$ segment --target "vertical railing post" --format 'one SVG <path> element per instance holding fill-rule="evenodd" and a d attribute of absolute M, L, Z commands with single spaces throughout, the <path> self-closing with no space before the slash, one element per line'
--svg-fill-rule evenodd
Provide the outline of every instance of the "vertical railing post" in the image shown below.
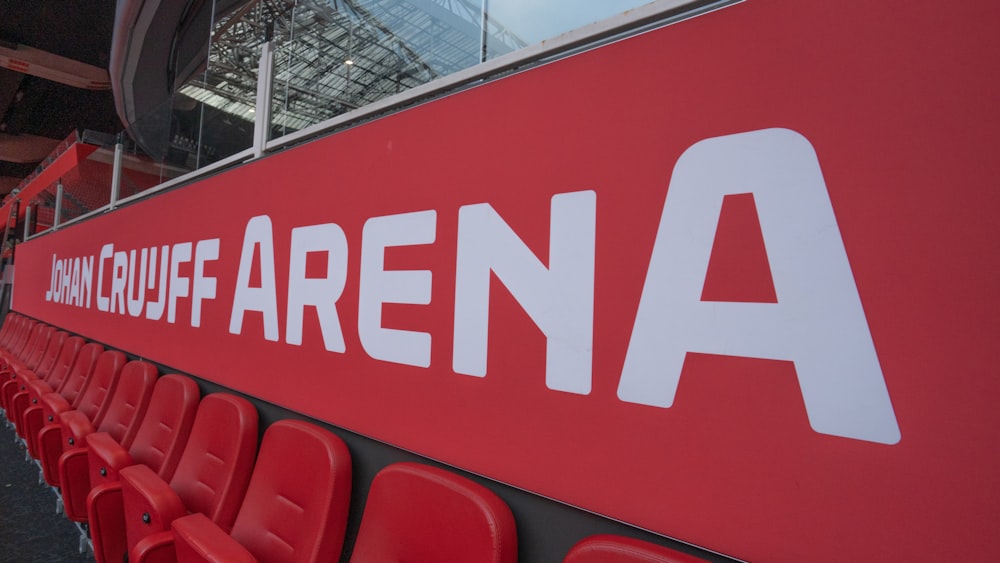
<path fill-rule="evenodd" d="M 53 224 L 53 229 L 57 229 L 61 222 L 62 212 L 62 207 L 64 188 L 61 179 L 57 182 L 56 191 L 55 208 Z"/>
<path fill-rule="evenodd" d="M 115 146 L 112 181 L 110 199 L 109 205 L 111 210 L 115 209 L 120 195 L 120 190 L 121 180 L 123 172 L 122 168 L 123 152 L 123 144 L 119 138 Z"/>
<path fill-rule="evenodd" d="M 481 22 L 480 63 L 486 62 L 488 55 L 488 22 L 489 22 L 487 10 L 488 10 L 488 0 L 482 0 L 481 5 Z"/>
<path fill-rule="evenodd" d="M 22 240 L 27 240 L 31 234 L 30 232 L 32 219 L 32 215 L 33 207 L 30 205 L 25 205 L 24 231 Z"/>
<path fill-rule="evenodd" d="M 261 55 L 258 70 L 257 94 L 255 108 L 254 131 L 254 158 L 258 158 L 263 154 L 265 145 L 268 140 L 268 134 L 270 123 L 273 65 L 274 60 L 272 36 L 273 32 L 273 24 L 268 24 L 267 33 L 261 51 Z"/>

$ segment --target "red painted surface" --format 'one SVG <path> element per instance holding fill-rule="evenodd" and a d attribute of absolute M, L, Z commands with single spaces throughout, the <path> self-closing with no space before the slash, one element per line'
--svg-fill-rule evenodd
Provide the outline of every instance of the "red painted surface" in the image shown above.
<path fill-rule="evenodd" d="M 83 161 L 99 147 L 80 142 L 76 142 L 61 154 L 40 173 L 18 194 L 21 201 L 29 201 L 59 180 L 63 175 L 71 172 Z M 12 202 L 7 202 L 0 210 L 0 216 L 9 216 Z M 18 215 L 19 220 L 24 218 L 26 205 L 22 205 L 19 210 Z"/>
<path fill-rule="evenodd" d="M 15 309 L 101 341 L 336 424 L 517 486 L 737 557 L 760 561 L 997 560 L 1000 553 L 995 527 L 1000 515 L 1000 389 L 998 224 L 1000 145 L 998 6 L 995 2 L 884 2 L 849 8 L 840 3 L 755 0 L 525 72 L 315 141 L 25 244 L 18 251 Z M 816 433 L 809 425 L 793 362 L 689 353 L 672 408 L 623 403 L 616 393 L 673 167 L 685 150 L 703 139 L 777 127 L 799 131 L 815 148 L 900 431 L 900 442 L 890 445 Z M 594 189 L 597 203 L 593 385 L 589 396 L 555 391 L 545 387 L 545 337 L 495 277 L 491 286 L 488 370 L 483 379 L 452 370 L 457 225 L 460 206 L 488 202 L 544 264 L 548 259 L 551 196 Z M 205 263 L 205 275 L 217 278 L 217 297 L 203 301 L 200 328 L 190 324 L 191 298 L 179 297 L 175 324 L 44 301 L 54 257 L 97 256 L 105 242 L 123 250 L 219 238 L 219 258 Z M 429 305 L 385 304 L 382 326 L 431 334 L 428 369 L 374 360 L 361 347 L 357 325 L 362 228 L 369 217 L 435 209 L 435 242 L 386 250 L 386 270 L 429 270 L 434 277 Z M 307 309 L 302 345 L 284 342 L 290 234 L 293 227 L 334 222 L 343 229 L 348 246 L 346 287 L 336 304 L 347 351 L 327 352 L 314 314 Z M 262 314 L 247 313 L 240 336 L 228 332 L 244 232 L 248 219 L 264 213 L 273 223 L 280 339 L 264 340 Z M 760 259 L 760 235 L 739 199 L 724 215 L 711 263 L 713 273 L 740 270 L 742 238 Z M 742 276 L 711 276 L 704 299 L 768 301 L 765 264 L 750 260 L 753 291 L 744 291 Z M 307 272 L 321 275 L 327 265 L 310 259 Z M 194 262 L 185 262 L 178 274 L 191 279 Z M 746 237 L 722 231 L 746 228 Z"/>

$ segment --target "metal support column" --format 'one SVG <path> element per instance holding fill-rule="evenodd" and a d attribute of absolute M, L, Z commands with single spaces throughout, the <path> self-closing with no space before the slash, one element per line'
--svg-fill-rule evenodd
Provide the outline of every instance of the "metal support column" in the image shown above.
<path fill-rule="evenodd" d="M 273 28 L 269 23 L 267 40 L 261 46 L 261 56 L 258 69 L 258 78 L 254 125 L 254 159 L 262 155 L 269 136 L 272 87 L 273 67 L 274 58 L 273 43 L 270 36 Z"/>
<path fill-rule="evenodd" d="M 61 222 L 62 216 L 62 207 L 64 188 L 61 179 L 57 183 L 56 192 L 55 207 L 53 223 L 53 229 L 58 228 Z"/>
<path fill-rule="evenodd" d="M 120 190 L 121 180 L 123 172 L 122 168 L 123 152 L 123 144 L 120 140 L 115 144 L 115 149 L 113 165 L 113 172 L 110 199 L 110 209 L 114 210 L 120 197 Z"/>

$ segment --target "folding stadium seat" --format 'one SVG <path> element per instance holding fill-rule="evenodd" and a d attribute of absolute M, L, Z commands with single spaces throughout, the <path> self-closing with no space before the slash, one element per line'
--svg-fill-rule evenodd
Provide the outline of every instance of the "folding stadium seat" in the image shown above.
<path fill-rule="evenodd" d="M 133 361 L 123 366 L 118 382 L 103 411 L 90 418 L 82 408 L 58 414 L 56 421 L 60 430 L 51 430 L 49 425 L 38 435 L 43 475 L 49 484 L 61 487 L 66 516 L 75 521 L 86 522 L 86 497 L 91 488 L 88 461 L 88 437 L 97 434 L 107 437 L 113 442 L 127 448 L 133 444 L 151 401 L 157 378 L 157 370 L 154 365 L 141 361 Z"/>
<path fill-rule="evenodd" d="M 67 332 L 63 331 L 56 331 L 50 338 L 45 350 L 41 361 L 35 370 L 29 370 L 24 367 L 20 374 L 22 380 L 26 380 L 36 378 L 46 378 L 55 366 L 62 348 L 69 336 Z M 19 387 L 15 382 L 18 378 L 19 374 L 11 370 L 9 373 L 9 378 L 0 383 L 0 389 L 7 387 L 10 394 L 0 393 L 0 404 L 6 408 L 7 402 L 13 395 Z"/>
<path fill-rule="evenodd" d="M 230 534 L 203 514 L 197 513 L 173 520 L 172 531 L 146 536 L 132 551 L 130 559 L 133 563 L 169 560 L 175 547 L 177 560 L 191 563 L 212 561 L 286 563 L 335 561 L 339 559 L 343 543 L 350 500 L 351 482 L 351 459 L 346 445 L 334 434 L 306 422 L 294 420 L 282 420 L 271 425 L 265 433 L 247 492 Z"/>
<path fill-rule="evenodd" d="M 10 348 L 10 352 L 12 353 L 23 347 L 34 326 L 39 322 L 24 316 L 22 323 L 18 328 L 16 333 L 12 337 Z"/>
<path fill-rule="evenodd" d="M 415 463 L 396 463 L 385 468 L 376 475 L 372 483 L 351 559 L 353 563 L 392 561 L 474 561 L 484 563 L 513 562 L 517 560 L 517 542 L 514 518 L 508 506 L 487 488 L 442 469 Z"/>
<path fill-rule="evenodd" d="M 85 497 L 90 488 L 89 484 L 86 446 L 88 437 L 95 432 L 107 432 L 116 442 L 131 445 L 137 433 L 150 401 L 158 373 L 155 366 L 147 362 L 136 360 L 125 364 L 120 371 L 117 382 L 102 391 L 105 386 L 96 367 L 94 378 L 77 409 L 58 413 L 52 421 L 46 415 L 44 428 L 37 434 L 38 446 L 44 479 L 52 486 L 62 487 L 60 465 L 66 452 L 76 451 L 74 461 L 69 461 L 69 471 L 77 473 L 86 486 L 79 498 L 79 512 L 85 514 Z"/>
<path fill-rule="evenodd" d="M 662 546 L 622 536 L 608 535 L 596 535 L 584 539 L 579 542 L 569 551 L 564 559 L 563 563 L 706 563 L 703 559 Z"/>
<path fill-rule="evenodd" d="M 104 498 L 113 499 L 117 493 L 117 511 L 119 519 L 121 510 L 120 495 L 113 490 L 118 481 L 118 473 L 122 468 L 138 463 L 148 466 L 164 479 L 172 477 L 189 436 L 200 396 L 196 383 L 188 377 L 169 373 L 156 380 L 145 412 L 133 436 L 127 430 L 120 439 L 116 438 L 117 430 L 104 430 L 109 425 L 114 425 L 118 417 L 109 412 L 101 426 L 102 431 L 87 435 L 85 448 L 76 441 L 76 447 L 65 452 L 59 460 L 59 478 L 67 517 L 76 522 L 88 522 L 88 496 L 91 490 L 109 484 L 109 492 L 97 494 L 95 511 L 110 503 L 109 519 L 115 515 L 114 500 L 105 502 Z M 87 431 L 86 427 L 80 428 L 72 420 L 68 423 L 70 438 Z M 128 389 L 123 375 L 114 400 L 124 387 Z M 124 522 L 117 525 L 124 538 Z M 105 523 L 106 530 L 115 526 L 110 523 Z M 134 403 L 137 411 L 142 407 Z"/>
<path fill-rule="evenodd" d="M 98 360 L 105 350 L 101 344 L 95 343 L 86 343 L 80 350 L 71 370 L 61 382 L 55 381 L 55 385 L 50 384 L 47 380 L 39 379 L 28 382 L 27 390 L 29 395 L 31 405 L 39 405 L 42 396 L 48 393 L 57 392 L 71 405 L 75 406 L 86 389 L 97 365 Z M 116 369 L 120 370 L 122 363 L 115 364 Z"/>
<path fill-rule="evenodd" d="M 26 322 L 31 319 L 11 310 L 7 317 L 12 325 L 7 337 L 3 343 L 3 349 L 6 349 L 10 347 L 10 342 L 13 340 L 14 336 L 23 325 Z"/>
<path fill-rule="evenodd" d="M 26 320 L 16 313 L 11 312 L 5 317 L 3 326 L 0 330 L 0 368 L 4 364 L 2 358 L 7 354 L 11 353 L 12 343 L 16 340 L 18 332 L 23 324 Z M 0 372 L 4 371 L 0 369 Z"/>
<path fill-rule="evenodd" d="M 24 350 L 24 347 L 29 339 L 34 329 L 39 324 L 39 321 L 25 317 L 23 323 L 20 327 L 18 333 L 15 334 L 12 339 L 12 345 L 10 353 L 15 353 L 19 356 L 19 352 Z"/>
<path fill-rule="evenodd" d="M 28 408 L 23 416 L 29 449 L 41 461 L 44 479 L 52 486 L 58 486 L 58 461 L 65 444 L 72 448 L 78 438 L 69 434 L 70 443 L 63 441 L 62 415 L 82 417 L 80 424 L 100 424 L 109 408 L 120 377 L 126 365 L 126 356 L 120 351 L 107 350 L 101 353 L 96 362 L 92 373 L 74 407 L 59 393 L 47 393 L 41 396 L 38 404 Z M 152 371 L 151 379 L 155 377 L 156 367 L 149 364 L 139 364 L 140 368 L 145 365 Z M 79 440 L 85 440 L 85 433 Z"/>
<path fill-rule="evenodd" d="M 7 350 L 7 344 L 17 324 L 19 318 L 17 313 L 11 312 L 4 316 L 3 324 L 0 328 L 0 350 Z"/>
<path fill-rule="evenodd" d="M 10 311 L 3 316 L 3 321 L 0 325 L 0 346 L 2 346 L 3 340 L 8 334 L 10 330 L 10 325 L 13 320 L 17 318 L 18 314 L 14 311 Z"/>
<path fill-rule="evenodd" d="M 252 404 L 238 396 L 215 392 L 200 401 L 190 437 L 172 478 L 167 482 L 145 465 L 133 465 L 120 470 L 118 484 L 125 525 L 125 537 L 111 535 L 116 531 L 104 528 L 103 514 L 93 512 L 95 495 L 112 485 L 104 485 L 93 491 L 88 499 L 88 510 L 97 563 L 116 562 L 148 535 L 168 530 L 173 520 L 190 512 L 200 512 L 227 531 L 231 529 L 248 484 L 257 447 L 257 414 Z M 126 546 L 124 551 L 118 551 L 123 538 Z"/>
<path fill-rule="evenodd" d="M 32 374 L 39 378 L 45 378 L 51 371 L 54 367 L 63 346 L 70 335 L 65 331 L 57 331 L 52 334 L 49 340 L 40 362 L 36 369 L 32 370 L 25 369 L 25 373 L 29 376 Z"/>
<path fill-rule="evenodd" d="M 33 370 L 37 368 L 46 349 L 50 338 L 55 331 L 54 327 L 38 323 L 32 330 L 28 341 L 18 357 L 9 357 L 6 361 L 0 376 L 0 380 L 13 379 L 22 374 L 29 373 L 34 377 Z M 12 396 L 9 382 L 5 381 L 3 385 L 3 393 L 2 406 L 7 411 L 9 420 L 16 423 L 16 418 L 12 419 L 10 413 L 10 400 Z"/>
<path fill-rule="evenodd" d="M 29 396 L 29 405 L 21 415 L 20 424 L 23 428 L 28 452 L 34 459 L 40 459 L 38 436 L 46 424 L 56 424 L 56 415 L 63 412 L 84 407 L 92 410 L 93 414 L 103 406 L 103 402 L 108 398 L 107 390 L 115 384 L 126 359 L 123 353 L 115 351 L 104 351 L 102 346 L 97 345 L 101 351 L 89 372 L 82 380 L 77 374 L 79 370 L 73 370 L 63 383 L 59 391 L 45 391 L 49 386 L 43 381 L 30 382 L 28 386 Z M 90 350 L 84 350 L 83 354 L 78 356 L 78 360 L 88 355 Z M 92 382 L 99 383 L 90 394 Z M 84 405 L 85 398 L 88 404 Z"/>
<path fill-rule="evenodd" d="M 40 397 L 46 393 L 56 391 L 64 397 L 71 405 L 75 404 L 81 392 L 93 371 L 97 359 L 104 350 L 102 345 L 95 343 L 87 343 L 81 347 L 71 368 L 61 381 L 55 369 L 47 380 L 32 379 L 26 383 L 24 391 L 19 391 L 11 400 L 11 407 L 16 425 L 17 432 L 22 438 L 27 439 L 26 428 L 24 422 L 24 414 L 30 406 L 37 405 Z M 70 337 L 62 348 L 66 349 L 77 337 Z"/>
<path fill-rule="evenodd" d="M 28 404 L 28 384 L 39 380 L 34 371 L 30 370 L 24 370 L 16 374 L 12 380 L 4 383 L 2 390 L 4 396 L 7 418 L 16 425 Z M 81 337 L 74 336 L 66 339 L 61 349 L 54 365 L 43 381 L 51 388 L 58 388 L 73 370 L 85 342 Z"/>
<path fill-rule="evenodd" d="M 10 311 L 4 318 L 3 326 L 0 329 L 0 350 L 7 350 L 11 339 L 23 317 L 16 312 Z"/>
<path fill-rule="evenodd" d="M 39 322 L 32 330 L 28 341 L 17 357 L 11 356 L 5 358 L 5 364 L 2 366 L 5 371 L 19 372 L 25 368 L 32 369 L 36 368 L 47 345 L 49 339 L 55 331 L 54 327 Z"/>
<path fill-rule="evenodd" d="M 50 325 L 43 325 L 39 332 L 35 343 L 28 354 L 24 358 L 24 362 L 12 361 L 8 367 L 17 373 L 23 369 L 36 370 L 41 361 L 51 336 L 58 330 Z"/>
<path fill-rule="evenodd" d="M 4 350 L 0 350 L 0 370 L 7 371 L 9 364 L 13 360 L 19 360 L 29 351 L 33 338 L 35 338 L 40 325 L 45 326 L 31 319 L 26 319 L 16 333 L 12 335 L 10 346 Z"/>

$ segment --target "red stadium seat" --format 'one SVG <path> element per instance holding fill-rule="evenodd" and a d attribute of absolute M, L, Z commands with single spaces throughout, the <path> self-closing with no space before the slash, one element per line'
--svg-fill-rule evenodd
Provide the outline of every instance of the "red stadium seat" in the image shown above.
<path fill-rule="evenodd" d="M 132 445 L 127 448 L 105 433 L 98 433 L 88 437 L 88 464 L 90 476 L 94 486 L 107 482 L 118 482 L 118 472 L 123 468 L 138 463 L 148 466 L 166 480 L 172 477 L 189 438 L 201 394 L 194 381 L 187 377 L 176 374 L 168 374 L 159 378 L 155 386 L 149 407 Z"/>
<path fill-rule="evenodd" d="M 43 355 L 49 339 L 56 330 L 52 327 L 39 323 L 32 331 L 31 338 L 26 345 L 24 357 L 10 358 L 3 370 L 3 375 L 0 379 L 13 379 L 21 377 L 28 372 L 32 380 L 36 378 L 32 370 L 37 367 L 38 362 L 34 361 L 37 351 L 39 356 Z M 9 381 L 4 381 L 2 397 L 2 406 L 7 412 L 8 420 L 16 423 L 17 419 L 12 417 L 11 410 L 11 403 L 13 395 L 20 389 L 20 385 L 15 385 Z"/>
<path fill-rule="evenodd" d="M 12 408 L 13 398 L 17 393 L 27 391 L 27 384 L 42 377 L 44 381 L 57 385 L 63 381 L 72 368 L 79 351 L 85 343 L 84 339 L 80 337 L 67 337 L 64 342 L 54 364 L 50 370 L 40 376 L 33 371 L 25 369 L 18 373 L 10 372 L 10 379 L 4 382 L 2 388 L 2 400 L 7 413 L 8 420 L 16 423 L 17 419 Z"/>
<path fill-rule="evenodd" d="M 55 366 L 64 343 L 69 336 L 65 331 L 56 331 L 50 338 L 37 369 L 32 371 L 24 367 L 20 374 L 20 378 L 25 381 L 37 378 L 44 378 L 48 376 Z M 9 372 L 9 379 L 4 379 L 3 386 L 11 385 L 7 392 L 0 393 L 0 405 L 6 408 L 9 399 L 17 390 L 18 386 L 15 382 L 18 378 L 19 373 L 12 370 Z"/>
<path fill-rule="evenodd" d="M 11 403 L 12 410 L 15 417 L 17 433 L 27 441 L 27 426 L 24 420 L 24 414 L 30 407 L 38 404 L 40 397 L 47 393 L 55 391 L 67 399 L 71 406 L 75 407 L 82 391 L 93 372 L 97 359 L 104 350 L 102 345 L 95 343 L 87 343 L 80 348 L 72 367 L 63 379 L 59 382 L 55 369 L 47 380 L 32 380 L 27 382 L 24 391 L 20 391 L 12 398 Z M 74 341 L 80 337 L 70 337 L 62 348 L 66 349 L 75 345 Z"/>
<path fill-rule="evenodd" d="M 144 559 L 143 551 L 138 549 L 140 541 L 154 533 L 168 531 L 173 520 L 190 512 L 201 513 L 228 532 L 231 528 L 248 485 L 257 449 L 257 412 L 251 403 L 239 397 L 223 393 L 217 393 L 202 399 L 190 438 L 173 477 L 168 484 L 146 466 L 138 465 L 123 469 L 120 474 L 126 522 L 126 536 L 132 562 Z"/>
<path fill-rule="evenodd" d="M 26 332 L 31 330 L 29 328 L 35 321 L 27 317 L 18 315 L 13 321 L 11 329 L 3 344 L 2 348 L 0 348 L 0 356 L 4 356 L 13 353 L 17 347 L 23 344 L 23 339 Z"/>
<path fill-rule="evenodd" d="M 517 560 L 517 542 L 514 518 L 506 504 L 487 488 L 442 469 L 414 463 L 396 463 L 385 468 L 377 474 L 372 483 L 351 560 L 355 563 L 382 561 L 474 561 L 484 563 L 513 562 Z"/>
<path fill-rule="evenodd" d="M 9 371 L 19 372 L 25 368 L 33 370 L 36 369 L 46 348 L 50 337 L 57 330 L 53 327 L 40 322 L 35 328 L 32 334 L 33 338 L 30 340 L 20 356 L 16 358 L 10 357 L 5 368 Z"/>
<path fill-rule="evenodd" d="M 3 324 L 0 328 L 0 351 L 7 349 L 8 342 L 11 340 L 13 334 L 15 333 L 19 323 L 22 318 L 18 313 L 11 311 L 4 318 Z"/>
<path fill-rule="evenodd" d="M 147 466 L 135 465 L 122 469 L 119 474 L 127 550 L 131 549 L 148 535 L 168 530 L 173 520 L 190 512 L 201 512 L 226 530 L 230 530 L 249 481 L 257 446 L 257 412 L 249 401 L 233 395 L 217 393 L 205 397 L 199 405 L 190 437 L 172 478 L 168 483 Z M 121 537 L 111 537 L 91 512 L 92 534 L 101 536 L 101 555 L 96 554 L 97 542 L 95 538 L 95 555 L 98 561 L 118 561 L 124 553 L 109 553 L 108 547 L 120 544 Z M 91 500 L 98 490 L 91 492 Z"/>
<path fill-rule="evenodd" d="M 78 472 L 79 452 L 65 452 L 64 457 L 74 453 L 72 461 L 66 460 L 60 462 L 60 478 L 67 517 L 76 522 L 87 522 L 94 514 L 103 515 L 105 520 L 104 529 L 121 528 L 122 547 L 120 553 L 124 552 L 124 522 L 115 524 L 108 520 L 121 517 L 120 487 L 118 483 L 119 470 L 139 462 L 153 469 L 163 479 L 171 479 L 189 437 L 200 396 L 197 384 L 190 378 L 175 374 L 167 374 L 156 381 L 147 410 L 130 445 L 121 444 L 108 432 L 98 432 L 88 436 L 86 452 L 87 477 Z M 98 551 L 98 538 L 95 538 L 95 551 Z"/>
<path fill-rule="evenodd" d="M 37 321 L 26 317 L 22 317 L 16 320 L 18 324 L 13 328 L 10 336 L 4 347 L 0 352 L 0 368 L 6 369 L 6 358 L 10 356 L 19 357 L 20 353 L 23 349 L 34 328 L 37 324 Z"/>
<path fill-rule="evenodd" d="M 32 320 L 25 316 L 14 313 L 13 314 L 17 315 L 13 321 L 12 327 L 8 337 L 4 341 L 2 350 L 0 352 L 9 352 L 14 347 L 14 343 L 18 341 L 19 338 L 23 337 L 23 332 Z"/>
<path fill-rule="evenodd" d="M 37 343 L 41 333 L 46 325 L 33 320 L 29 320 L 19 334 L 11 349 L 0 351 L 0 370 L 5 371 L 9 371 L 12 363 L 22 363 Z"/>
<path fill-rule="evenodd" d="M 43 472 L 52 472 L 53 458 L 57 473 L 55 479 L 50 483 L 61 487 L 67 516 L 74 521 L 86 521 L 86 497 L 91 488 L 88 461 L 87 438 L 95 432 L 101 433 L 126 449 L 132 446 L 151 402 L 158 371 L 154 365 L 140 361 L 134 361 L 124 365 L 118 383 L 103 413 L 91 420 L 80 410 L 61 413 L 58 418 L 60 430 L 56 432 L 46 427 L 39 436 Z"/>
<path fill-rule="evenodd" d="M 58 486 L 58 460 L 63 450 L 62 427 L 59 419 L 62 414 L 76 413 L 85 420 L 99 424 L 110 404 L 110 400 L 126 362 L 126 357 L 123 352 L 108 350 L 99 355 L 89 380 L 73 406 L 59 393 L 46 393 L 41 397 L 37 406 L 30 407 L 25 413 L 23 417 L 28 437 L 29 452 L 37 452 L 36 458 L 42 461 L 43 476 L 50 485 Z M 72 447 L 76 442 L 76 437 L 70 436 L 68 446 Z M 50 452 L 47 457 L 44 453 L 46 448 Z"/>
<path fill-rule="evenodd" d="M 586 538 L 575 545 L 565 557 L 563 563 L 706 563 L 703 559 L 662 546 L 622 536 L 606 535 L 597 535 Z"/>
<path fill-rule="evenodd" d="M 284 420 L 272 424 L 265 433 L 246 495 L 230 535 L 204 515 L 197 513 L 173 521 L 170 537 L 149 536 L 133 552 L 141 556 L 161 549 L 171 539 L 175 542 L 177 559 L 184 562 L 241 561 L 259 561 L 271 563 L 321 562 L 338 560 L 342 549 L 351 492 L 351 459 L 346 445 L 335 435 L 312 424 L 294 420 Z"/>
<path fill-rule="evenodd" d="M 36 369 L 32 371 L 36 377 L 44 379 L 52 370 L 56 364 L 57 359 L 62 347 L 69 335 L 66 331 L 55 331 L 50 338 L 44 352 L 41 360 Z"/>
<path fill-rule="evenodd" d="M 200 393 L 194 381 L 187 377 L 170 373 L 158 378 L 149 407 L 131 447 L 127 449 L 115 441 L 106 433 L 97 433 L 88 437 L 88 457 L 90 493 L 86 496 L 86 517 L 70 512 L 70 503 L 66 502 L 67 516 L 74 520 L 89 522 L 95 558 L 97 562 L 116 562 L 122 560 L 127 551 L 125 517 L 119 473 L 125 468 L 140 463 L 152 469 L 165 481 L 173 476 L 190 435 L 198 406 Z M 64 503 L 69 497 L 67 487 L 64 491 Z M 69 485 L 69 480 L 63 480 L 64 484 Z"/>

